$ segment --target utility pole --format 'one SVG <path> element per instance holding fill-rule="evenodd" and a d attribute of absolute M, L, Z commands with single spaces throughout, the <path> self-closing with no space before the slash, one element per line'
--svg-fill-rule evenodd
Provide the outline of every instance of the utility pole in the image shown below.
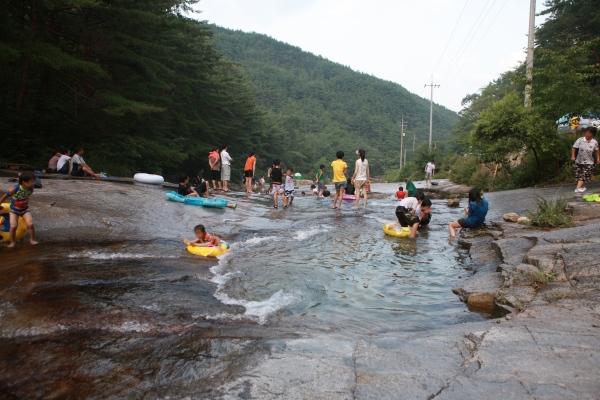
<path fill-rule="evenodd" d="M 528 42 L 526 64 L 526 83 L 524 93 L 524 105 L 526 109 L 530 109 L 532 103 L 531 99 L 533 74 L 534 50 L 535 28 L 535 12 L 536 0 L 530 0 L 529 23 L 528 38 Z"/>
<path fill-rule="evenodd" d="M 413 138 L 412 151 L 413 155 L 415 151 L 416 138 L 416 134 L 414 133 L 413 133 Z"/>
<path fill-rule="evenodd" d="M 432 138 L 433 116 L 433 90 L 434 88 L 438 88 L 441 86 L 438 84 L 434 84 L 433 80 L 433 76 L 430 84 L 425 84 L 424 88 L 425 87 L 430 87 L 430 114 L 429 135 L 429 152 L 433 151 L 432 150 Z"/>
<path fill-rule="evenodd" d="M 404 148 L 404 143 L 405 131 L 404 133 L 405 124 L 404 119 L 402 114 L 401 121 L 401 136 L 400 157 L 400 168 L 401 168 L 405 165 L 406 161 L 406 152 Z"/>

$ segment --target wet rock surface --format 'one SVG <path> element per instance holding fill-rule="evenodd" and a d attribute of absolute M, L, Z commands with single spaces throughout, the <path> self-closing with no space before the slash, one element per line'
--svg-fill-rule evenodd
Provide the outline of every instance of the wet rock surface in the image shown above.
<path fill-rule="evenodd" d="M 193 296 L 213 289 L 210 284 L 188 286 L 189 274 L 210 275 L 207 269 L 179 272 L 175 263 L 164 261 L 174 271 L 168 278 L 172 288 L 172 306 L 159 312 L 135 306 L 130 297 L 143 296 L 162 279 L 152 268 L 137 264 L 127 268 L 117 262 L 105 272 L 94 271 L 93 284 L 82 289 L 83 271 L 75 270 L 61 288 L 79 293 L 78 303 L 57 288 L 50 275 L 64 273 L 58 268 L 43 269 L 35 261 L 22 266 L 24 271 L 6 271 L 0 281 L 11 285 L 1 299 L 16 306 L 4 308 L 3 321 L 11 321 L 0 328 L 0 393 L 9 393 L 16 398 L 88 398 L 343 399 L 597 399 L 600 392 L 600 258 L 600 215 L 585 213 L 589 216 L 580 226 L 545 232 L 517 224 L 491 224 L 485 229 L 465 233 L 458 244 L 469 252 L 472 270 L 455 272 L 469 277 L 453 290 L 465 301 L 483 312 L 494 313 L 501 309 L 506 317 L 480 322 L 469 322 L 415 332 L 376 330 L 352 337 L 328 326 L 304 335 L 289 326 L 261 326 L 251 322 L 214 322 L 201 318 L 190 324 L 190 316 L 197 312 L 188 304 Z M 118 252 L 120 247 L 111 241 L 127 235 L 143 245 L 155 226 L 157 215 L 136 206 L 147 196 L 147 188 L 120 189 L 118 185 L 94 186 L 94 196 L 79 195 L 96 183 L 61 182 L 59 191 L 35 194 L 36 223 L 50 228 L 40 235 L 49 254 L 53 243 L 78 242 L 84 234 Z M 192 228 L 195 220 L 180 214 L 182 227 L 163 230 L 164 241 Z M 97 203 L 122 195 L 122 206 L 108 212 Z M 117 286 L 107 293 L 101 293 L 107 274 L 115 277 Z M 76 326 L 65 336 L 63 327 L 50 323 L 56 318 Z M 38 330 L 24 329 L 24 319 L 36 317 Z M 489 195 L 490 202 L 497 205 L 511 194 Z M 492 210 L 492 219 L 500 219 L 504 210 Z M 225 233 L 233 238 L 241 228 L 231 229 Z M 87 298 L 102 299 L 96 304 L 86 303 Z M 58 316 L 53 304 L 64 304 Z M 230 305 L 225 311 L 233 312 L 240 306 Z M 522 201 L 532 205 L 534 194 Z M 88 251 L 83 246 L 74 248 L 74 252 Z M 173 383 L 179 384 L 176 390 L 169 389 Z M 209 311 L 215 304 L 203 304 Z M 133 218 L 143 223 L 129 224 Z M 151 245 L 161 246 L 160 238 Z"/>

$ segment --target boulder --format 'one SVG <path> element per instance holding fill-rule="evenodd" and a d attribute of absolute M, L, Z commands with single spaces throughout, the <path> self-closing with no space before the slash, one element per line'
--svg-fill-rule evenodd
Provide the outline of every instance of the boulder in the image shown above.
<path fill-rule="evenodd" d="M 478 293 L 473 293 L 469 295 L 467 300 L 467 304 L 470 310 L 474 311 L 483 312 L 488 314 L 492 314 L 494 310 L 495 306 L 495 294 L 488 292 L 482 292 Z"/>
<path fill-rule="evenodd" d="M 517 219 L 517 223 L 524 225 L 529 225 L 531 221 L 530 220 L 529 218 L 525 216 L 522 216 Z"/>
<path fill-rule="evenodd" d="M 511 222 L 516 223 L 520 217 L 519 214 L 512 212 L 511 213 L 507 213 L 503 215 L 503 219 L 508 222 Z"/>
<path fill-rule="evenodd" d="M 453 208 L 461 207 L 460 206 L 460 199 L 458 198 L 451 198 L 447 200 L 447 206 Z"/>

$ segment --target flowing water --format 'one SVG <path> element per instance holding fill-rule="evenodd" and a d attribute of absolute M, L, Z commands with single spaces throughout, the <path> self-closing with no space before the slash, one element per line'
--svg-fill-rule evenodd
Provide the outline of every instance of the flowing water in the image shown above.
<path fill-rule="evenodd" d="M 451 290 L 467 272 L 470 262 L 465 251 L 447 241 L 446 223 L 460 216 L 461 210 L 447 208 L 444 201 L 434 201 L 434 216 L 430 227 L 416 241 L 384 237 L 381 224 L 394 219 L 395 202 L 392 197 L 370 201 L 368 211 L 354 210 L 348 203 L 340 212 L 329 209 L 331 203 L 308 196 L 297 196 L 292 208 L 274 210 L 266 196 L 236 197 L 238 210 L 208 210 L 164 201 L 161 189 L 143 187 L 119 187 L 81 195 L 77 201 L 86 205 L 79 210 L 62 213 L 55 208 L 70 209 L 69 183 L 60 183 L 61 200 L 38 223 L 45 243 L 35 248 L 22 245 L 15 251 L 0 250 L 0 391 L 10 398 L 82 397 L 177 398 L 189 395 L 219 397 L 217 388 L 269 353 L 272 340 L 326 334 L 356 337 L 399 331 L 420 331 L 483 318 L 468 311 Z M 218 259 L 202 259 L 186 253 L 180 239 L 191 234 L 192 227 L 200 222 L 229 242 L 233 251 Z M 89 229 L 88 213 L 105 213 L 101 223 Z M 36 194 L 39 202 L 54 202 L 52 195 Z M 395 187 L 383 184 L 375 189 L 391 193 Z M 55 231 L 44 231 L 44 218 Z"/>

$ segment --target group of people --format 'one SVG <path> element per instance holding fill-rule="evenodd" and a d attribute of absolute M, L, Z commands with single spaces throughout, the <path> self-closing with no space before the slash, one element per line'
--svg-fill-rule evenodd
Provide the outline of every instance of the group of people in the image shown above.
<path fill-rule="evenodd" d="M 231 180 L 231 164 L 233 160 L 229 153 L 229 146 L 226 144 L 218 148 L 217 146 L 211 150 L 208 155 L 208 161 L 210 172 L 210 184 L 214 190 L 226 192 L 230 192 L 229 184 Z"/>
<path fill-rule="evenodd" d="M 84 153 L 84 149 L 79 147 L 73 155 L 68 149 L 63 149 L 55 151 L 48 163 L 47 172 L 81 177 L 88 176 L 95 178 L 99 178 L 101 176 L 95 172 L 90 165 L 86 163 L 83 157 Z"/>

